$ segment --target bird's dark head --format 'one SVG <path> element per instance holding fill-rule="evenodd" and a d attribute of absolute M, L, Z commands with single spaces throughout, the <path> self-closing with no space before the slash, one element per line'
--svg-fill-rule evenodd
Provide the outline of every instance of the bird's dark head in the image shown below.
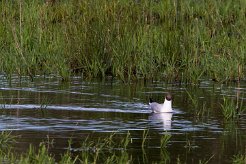
<path fill-rule="evenodd" d="M 167 93 L 165 99 L 169 101 L 173 100 L 172 99 L 172 97 L 170 93 Z"/>

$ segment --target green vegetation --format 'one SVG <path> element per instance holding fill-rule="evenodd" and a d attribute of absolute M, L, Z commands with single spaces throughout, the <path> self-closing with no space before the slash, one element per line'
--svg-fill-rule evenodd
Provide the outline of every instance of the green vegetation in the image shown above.
<path fill-rule="evenodd" d="M 124 134 L 111 133 L 103 137 L 97 138 L 92 137 L 94 136 L 89 136 L 81 142 L 80 147 L 71 140 L 68 141 L 68 146 L 64 153 L 58 158 L 50 152 L 51 145 L 53 144 L 53 140 L 48 139 L 47 141 L 40 143 L 38 147 L 34 147 L 31 143 L 26 152 L 22 152 L 19 154 L 14 151 L 14 144 L 17 137 L 11 134 L 11 132 L 1 132 L 0 135 L 1 146 L 0 149 L 0 159 L 1 163 L 13 163 L 24 164 L 35 163 L 42 164 L 44 163 L 49 164 L 53 164 L 57 163 L 59 164 L 92 163 L 106 163 L 104 164 L 113 163 L 122 163 L 126 164 L 140 162 L 141 164 L 141 159 L 136 159 L 136 157 L 133 157 L 131 153 L 132 149 L 131 145 L 132 141 L 132 137 L 129 131 L 126 135 L 122 135 Z M 170 157 L 171 156 L 166 148 L 171 136 L 170 134 L 163 134 L 160 138 L 160 159 L 159 163 L 168 163 L 173 162 Z M 240 153 L 231 157 L 232 163 L 245 163 L 245 154 Z M 142 147 L 142 159 L 144 163 L 148 163 L 148 158 L 146 155 L 147 145 L 141 146 L 138 147 Z M 199 163 L 209 163 L 214 157 L 214 155 L 209 156 L 199 160 Z M 143 138 L 138 138 L 145 143 L 148 133 L 147 129 L 143 133 Z M 187 139 L 187 148 L 191 149 L 194 145 Z M 185 161 L 181 161 L 179 154 L 176 159 L 176 163 L 186 163 Z M 141 158 L 141 154 L 137 154 L 137 158 Z M 228 142 L 232 142 L 229 139 Z M 185 156 L 184 160 L 187 160 Z"/>
<path fill-rule="evenodd" d="M 246 155 L 240 154 L 236 154 L 238 155 L 234 155 L 233 160 L 233 162 L 231 163 L 236 164 L 242 164 L 246 163 Z"/>
<path fill-rule="evenodd" d="M 2 152 L 9 149 L 10 145 L 14 143 L 15 143 L 15 139 L 16 137 L 11 135 L 11 132 L 7 132 L 3 131 L 0 133 L 0 148 L 1 152 Z"/>
<path fill-rule="evenodd" d="M 215 0 L 159 1 L 145 0 L 141 1 L 129 0 L 106 0 L 94 1 L 88 0 L 52 1 L 26 0 L 12 1 L 2 0 L 0 4 L 0 69 L 8 78 L 13 74 L 34 76 L 38 74 L 57 74 L 67 81 L 74 73 L 82 73 L 85 78 L 113 76 L 125 81 L 137 78 L 154 78 L 176 80 L 184 82 L 198 82 L 199 78 L 208 77 L 218 81 L 245 79 L 246 30 L 245 26 L 246 18 L 246 2 L 242 0 L 235 1 L 231 0 Z"/>
<path fill-rule="evenodd" d="M 132 155 L 128 155 L 129 145 L 132 141 L 130 131 L 125 135 L 116 135 L 116 133 L 112 133 L 101 138 L 96 139 L 90 136 L 81 142 L 81 146 L 77 149 L 76 147 L 77 155 L 73 154 L 72 153 L 74 149 L 72 146 L 74 141 L 70 140 L 68 142 L 69 145 L 66 151 L 61 157 L 58 162 L 55 156 L 50 153 L 50 148 L 53 143 L 53 139 L 51 142 L 48 137 L 48 141 L 40 143 L 39 147 L 35 148 L 32 144 L 27 151 L 20 154 L 15 153 L 13 147 L 14 142 L 16 137 L 11 135 L 11 132 L 2 132 L 0 135 L 1 146 L 0 150 L 0 161 L 6 163 L 18 163 L 22 164 L 33 163 L 39 163 L 41 164 L 46 163 L 48 164 L 59 163 L 63 164 L 64 163 L 68 164 L 81 163 L 133 163 Z M 161 140 L 162 144 L 163 151 L 167 153 L 165 150 L 166 144 L 169 140 L 171 136 L 169 135 L 164 135 Z M 146 137 L 149 133 L 145 129 L 143 137 L 143 145 L 146 141 Z M 142 146 L 143 153 L 145 152 L 146 146 Z M 120 142 L 117 140 L 121 137 Z M 164 156 L 167 157 L 168 153 Z M 165 142 L 165 145 L 162 143 Z"/>
<path fill-rule="evenodd" d="M 122 142 L 118 143 L 115 140 L 115 133 L 113 133 L 108 136 L 103 137 L 105 138 L 100 138 L 96 141 L 94 140 L 90 140 L 88 136 L 82 143 L 80 148 L 81 154 L 77 155 L 72 155 L 72 141 L 69 141 L 69 146 L 67 150 L 61 157 L 59 163 L 63 164 L 64 163 L 68 164 L 81 163 L 97 163 L 100 161 L 106 163 L 131 163 L 132 157 L 127 153 L 126 149 L 130 140 L 130 132 L 122 139 Z M 1 146 L 0 157 L 0 161 L 6 163 L 18 163 L 22 164 L 33 163 L 43 164 L 44 163 L 49 164 L 53 164 L 57 163 L 55 156 L 49 153 L 49 146 L 48 145 L 53 143 L 41 142 L 37 150 L 34 146 L 30 145 L 29 149 L 25 153 L 19 154 L 14 153 L 12 145 L 15 137 L 11 136 L 11 132 L 2 132 L 0 135 Z M 8 146 L 5 145 L 8 144 Z"/>
<path fill-rule="evenodd" d="M 188 94 L 187 98 L 188 96 L 190 103 L 190 109 L 192 113 L 196 119 L 204 118 L 205 116 L 209 116 L 209 112 L 210 112 L 209 108 L 208 108 L 205 100 L 201 101 L 199 99 L 198 93 L 195 94 L 190 92 L 187 90 L 186 89 L 187 96 Z"/>
<path fill-rule="evenodd" d="M 162 134 L 161 141 L 161 148 L 163 148 L 167 147 L 167 145 L 171 137 L 171 134 L 164 134 L 163 136 Z"/>
<path fill-rule="evenodd" d="M 224 97 L 223 100 L 223 104 L 221 104 L 222 111 L 223 115 L 226 120 L 235 118 L 237 115 L 238 115 L 236 106 L 233 100 L 233 99 L 228 98 Z"/>
<path fill-rule="evenodd" d="M 246 111 L 246 109 L 243 105 L 243 100 L 241 100 L 240 105 L 238 104 L 239 102 L 236 103 L 232 98 L 224 97 L 223 98 L 223 103 L 221 105 L 222 112 L 224 117 L 226 120 L 231 119 L 238 117 Z"/>
<path fill-rule="evenodd" d="M 146 141 L 148 138 L 148 136 L 149 130 L 144 130 L 143 132 L 142 141 L 142 145 L 141 143 L 142 149 L 144 149 L 146 142 Z"/>

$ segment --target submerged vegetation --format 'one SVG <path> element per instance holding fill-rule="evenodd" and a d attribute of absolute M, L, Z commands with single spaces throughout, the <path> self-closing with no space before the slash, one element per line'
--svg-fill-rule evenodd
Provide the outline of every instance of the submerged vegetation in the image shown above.
<path fill-rule="evenodd" d="M 49 152 L 50 146 L 46 146 L 53 143 L 45 142 L 41 142 L 38 148 L 37 148 L 32 145 L 30 145 L 27 151 L 20 154 L 14 153 L 13 149 L 13 143 L 9 142 L 10 140 L 14 141 L 15 136 L 11 136 L 11 132 L 2 132 L 0 135 L 2 145 L 5 145 L 4 143 L 10 143 L 4 150 L 1 145 L 0 158 L 0 162 L 11 163 L 24 163 L 22 164 L 31 163 L 45 163 L 49 164 L 58 163 L 64 164 L 63 163 L 69 164 L 80 163 L 133 163 L 132 155 L 129 155 L 128 152 L 131 141 L 130 131 L 124 136 L 122 136 L 121 142 L 117 142 L 119 136 L 116 136 L 116 133 L 112 133 L 102 138 L 96 139 L 98 140 L 92 139 L 88 136 L 86 139 L 81 142 L 81 146 L 78 148 L 73 148 L 73 141 L 71 140 L 68 141 L 68 147 L 65 153 L 60 157 L 58 162 L 57 158 Z M 165 144 L 169 141 L 170 137 L 169 135 L 165 135 Z M 143 153 L 145 153 L 145 145 L 142 149 Z M 143 144 L 146 140 L 146 138 L 143 138 Z M 77 155 L 72 153 L 78 152 Z M 143 132 L 147 135 L 147 131 Z"/>
<path fill-rule="evenodd" d="M 148 131 L 146 129 L 143 133 L 143 138 L 139 138 L 143 143 L 138 146 L 142 149 L 142 154 L 138 154 L 133 158 L 131 143 L 134 142 L 130 132 L 124 135 L 115 133 L 112 133 L 99 138 L 94 138 L 91 136 L 87 137 L 80 142 L 79 147 L 77 143 L 75 144 L 72 140 L 68 140 L 68 147 L 64 150 L 63 154 L 55 155 L 50 152 L 52 147 L 53 141 L 47 140 L 49 141 L 42 142 L 36 147 L 31 144 L 30 145 L 25 152 L 17 153 L 16 154 L 14 145 L 16 136 L 12 135 L 11 132 L 4 132 L 0 133 L 1 144 L 0 153 L 0 159 L 1 163 L 17 163 L 21 164 L 36 163 L 42 164 L 44 163 L 49 164 L 62 163 L 60 164 L 91 163 L 106 163 L 104 164 L 119 163 L 129 164 L 132 163 L 148 163 L 149 159 L 146 155 L 146 151 L 148 151 L 148 147 L 145 143 L 148 135 Z M 175 160 L 172 161 L 169 153 L 167 143 L 170 142 L 171 134 L 163 134 L 160 138 L 160 161 L 157 163 L 175 163 Z M 245 163 L 245 154 L 240 153 L 233 155 L 232 153 L 231 161 L 234 163 Z M 191 148 L 197 148 L 189 141 L 191 140 L 187 139 L 185 149 L 187 151 L 191 151 Z M 199 163 L 207 163 L 214 158 L 214 154 L 207 157 L 199 160 Z M 187 157 L 183 161 L 178 154 L 176 159 L 176 163 L 185 163 Z M 150 162 L 155 163 L 155 160 Z M 8 146 L 6 148 L 6 142 Z"/>
<path fill-rule="evenodd" d="M 246 2 L 242 0 L 237 1 L 229 0 L 222 1 L 218 0 L 206 0 L 197 1 L 193 0 L 181 1 L 159 1 L 145 0 L 141 1 L 129 0 L 109 0 L 91 1 L 87 0 L 55 1 L 23 0 L 17 1 L 4 1 L 0 1 L 0 69 L 8 78 L 13 74 L 34 76 L 38 74 L 57 74 L 67 81 L 72 74 L 81 73 L 85 78 L 113 76 L 123 80 L 139 78 L 154 78 L 196 82 L 201 78 L 208 77 L 217 81 L 238 80 L 245 78 L 246 27 Z"/>

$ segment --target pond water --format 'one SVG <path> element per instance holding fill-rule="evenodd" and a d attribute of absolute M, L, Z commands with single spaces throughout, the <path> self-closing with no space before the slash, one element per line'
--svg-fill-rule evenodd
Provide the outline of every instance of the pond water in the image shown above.
<path fill-rule="evenodd" d="M 159 163 L 163 162 L 172 163 L 197 163 L 201 162 L 218 163 L 231 163 L 234 155 L 245 154 L 246 146 L 246 114 L 241 114 L 238 118 L 231 120 L 227 120 L 223 117 L 221 106 L 224 97 L 228 98 L 235 102 L 235 106 L 238 105 L 244 108 L 246 101 L 246 83 L 241 83 L 221 84 L 203 80 L 199 85 L 171 84 L 159 81 L 153 81 L 149 82 L 143 81 L 127 84 L 115 80 L 95 81 L 88 81 L 84 80 L 80 77 L 73 77 L 69 83 L 63 83 L 57 78 L 51 76 L 47 77 L 40 76 L 31 81 L 27 78 L 23 78 L 13 77 L 10 82 L 2 75 L 0 78 L 0 131 L 12 131 L 13 135 L 18 135 L 17 142 L 15 148 L 17 152 L 22 152 L 27 150 L 30 143 L 37 146 L 42 141 L 53 141 L 50 151 L 59 159 L 60 154 L 65 152 L 68 147 L 68 140 L 72 138 L 73 142 L 71 148 L 71 152 L 76 154 L 81 151 L 79 144 L 89 136 L 96 140 L 99 138 L 111 133 L 115 133 L 120 135 L 131 134 L 131 143 L 127 153 L 131 156 L 134 163 Z M 163 102 L 163 99 L 166 92 L 171 92 L 174 98 L 173 105 L 175 112 L 172 114 L 153 114 L 148 107 L 148 100 L 150 97 L 159 102 Z M 171 135 L 170 141 L 164 150 L 160 148 L 160 139 L 163 134 Z M 141 147 L 144 132 L 148 132 L 144 151 Z"/>

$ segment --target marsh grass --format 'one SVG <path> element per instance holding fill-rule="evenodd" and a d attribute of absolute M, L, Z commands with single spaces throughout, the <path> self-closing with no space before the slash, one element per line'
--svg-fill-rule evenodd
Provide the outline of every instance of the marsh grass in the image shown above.
<path fill-rule="evenodd" d="M 206 101 L 202 101 L 198 99 L 200 98 L 196 95 L 198 94 L 193 94 L 190 92 L 186 90 L 187 95 L 188 95 L 190 101 L 191 101 L 190 105 L 191 104 L 192 111 L 195 117 L 197 118 L 201 118 L 205 117 L 205 114 L 209 115 L 209 110 L 206 105 Z"/>
<path fill-rule="evenodd" d="M 236 106 L 237 112 L 239 116 L 245 112 L 246 110 L 246 106 L 244 104 L 243 98 L 240 102 L 240 100 L 238 100 L 238 104 L 236 104 Z"/>
<path fill-rule="evenodd" d="M 195 142 L 196 141 L 192 140 L 187 139 L 185 142 L 185 144 L 184 148 L 188 150 L 189 151 L 190 151 L 198 147 Z"/>
<path fill-rule="evenodd" d="M 47 96 L 46 98 L 45 96 L 42 100 L 41 98 L 41 102 L 38 103 L 40 103 L 40 107 L 38 109 L 41 113 L 43 117 L 47 114 L 48 111 L 47 110 L 48 105 L 51 104 L 52 104 L 52 100 L 48 100 Z"/>
<path fill-rule="evenodd" d="M 244 154 L 245 155 L 241 154 L 236 154 L 238 155 L 234 155 L 232 159 L 232 163 L 235 164 L 242 164 L 246 163 L 246 155 Z"/>
<path fill-rule="evenodd" d="M 245 47 L 246 30 L 244 26 L 246 21 L 245 12 L 246 4 L 244 0 L 235 1 L 229 0 L 222 1 L 216 0 L 201 1 L 197 2 L 192 0 L 182 1 L 162 1 L 154 1 L 146 0 L 140 1 L 114 0 L 110 1 L 106 0 L 94 1 L 87 0 L 81 1 L 74 0 L 68 1 L 57 1 L 52 4 L 37 0 L 28 0 L 24 1 L 1 1 L 0 10 L 1 15 L 0 24 L 0 70 L 9 78 L 12 74 L 27 75 L 32 78 L 37 74 L 57 74 L 66 82 L 72 74 L 82 74 L 86 78 L 111 76 L 126 81 L 138 78 L 149 78 L 174 80 L 197 83 L 203 77 L 208 77 L 217 81 L 239 80 L 245 78 Z"/>
<path fill-rule="evenodd" d="M 96 163 L 104 161 L 103 163 L 132 163 L 132 157 L 128 154 L 127 150 L 130 139 L 130 135 L 129 131 L 125 136 L 120 136 L 123 137 L 122 142 L 116 142 L 116 133 L 113 133 L 106 136 L 97 140 L 91 139 L 89 135 L 82 143 L 80 148 L 81 154 L 76 155 L 72 154 L 72 144 L 73 144 L 72 140 L 68 140 L 68 147 L 66 153 L 62 154 L 60 160 L 56 161 L 56 157 L 49 152 L 52 147 L 54 141 L 47 138 L 48 140 L 40 143 L 39 147 L 35 147 L 31 144 L 26 152 L 22 152 L 21 154 L 17 154 L 13 151 L 13 147 L 16 136 L 14 136 L 9 132 L 2 132 L 0 135 L 0 141 L 1 145 L 0 158 L 1 162 L 10 163 L 18 163 L 22 164 L 31 163 L 44 164 L 42 163 L 52 164 L 59 163 L 63 164 L 64 163 L 68 164 L 83 163 Z"/>
<path fill-rule="evenodd" d="M 130 131 L 125 135 L 114 133 L 108 134 L 103 137 L 96 140 L 93 136 L 89 136 L 81 142 L 81 147 L 75 151 L 81 151 L 75 155 L 73 151 L 74 147 L 72 139 L 68 141 L 68 147 L 64 154 L 61 154 L 61 159 L 60 157 L 58 162 L 56 157 L 50 153 L 50 149 L 53 141 L 49 139 L 45 142 L 41 142 L 39 146 L 37 147 L 30 145 L 27 151 L 20 154 L 13 152 L 13 142 L 17 136 L 13 136 L 11 132 L 2 132 L 0 135 L 1 143 L 1 147 L 5 145 L 6 149 L 0 149 L 0 163 L 18 163 L 22 164 L 31 163 L 44 164 L 42 163 L 51 164 L 64 164 L 86 163 L 84 164 L 93 163 L 103 163 L 107 164 L 116 163 L 122 163 L 126 164 L 131 163 L 135 163 L 131 154 L 129 154 L 129 150 L 131 138 Z M 170 140 L 171 135 L 166 134 L 161 138 L 162 142 L 162 149 L 160 150 L 161 156 L 161 163 L 168 163 L 172 162 L 169 153 L 165 147 L 166 143 Z M 245 163 L 245 155 L 238 154 L 238 155 L 233 156 L 232 161 L 234 163 Z M 199 163 L 209 163 L 214 156 L 214 154 L 208 158 L 200 160 L 199 159 Z M 143 153 L 143 161 L 144 163 L 149 161 L 145 153 L 146 147 L 142 147 Z M 192 149 L 192 144 L 187 139 L 187 148 Z M 179 154 L 177 158 L 177 163 L 182 163 Z M 148 131 L 145 131 L 143 137 L 147 137 Z M 123 138 L 122 142 L 117 142 L 119 138 L 117 137 Z"/>
<path fill-rule="evenodd" d="M 141 146 L 143 150 L 146 145 L 146 142 L 148 138 L 149 132 L 148 128 L 147 130 L 144 130 L 143 132 L 142 139 L 142 143 Z"/>
<path fill-rule="evenodd" d="M 222 112 L 225 119 L 227 120 L 236 118 L 238 115 L 237 107 L 233 99 L 225 97 L 223 97 L 223 103 L 221 105 Z"/>
<path fill-rule="evenodd" d="M 8 150 L 11 145 L 12 144 L 16 142 L 16 138 L 18 137 L 12 135 L 11 133 L 12 132 L 2 131 L 0 135 L 0 148 L 1 152 L 5 152 L 5 150 Z"/>
<path fill-rule="evenodd" d="M 168 143 L 169 143 L 171 136 L 171 134 L 163 134 L 161 138 L 161 143 L 160 147 L 162 148 L 166 148 Z"/>
<path fill-rule="evenodd" d="M 105 161 L 105 163 L 129 163 L 132 161 L 132 157 L 127 153 L 128 145 L 131 141 L 130 132 L 128 132 L 125 137 L 124 135 L 122 139 L 120 142 L 116 142 L 118 136 L 116 136 L 116 133 L 112 133 L 108 136 L 103 138 L 99 138 L 96 142 L 93 138 L 91 141 L 91 136 L 89 136 L 82 142 L 81 147 L 81 158 L 79 158 L 80 161 L 84 161 L 86 163 L 98 163 L 98 161 Z"/>
<path fill-rule="evenodd" d="M 54 141 L 49 139 L 47 136 L 47 141 L 41 142 L 39 146 L 37 147 L 30 145 L 27 151 L 20 154 L 16 154 L 13 150 L 13 142 L 14 136 L 12 136 L 11 132 L 3 132 L 0 134 L 1 142 L 1 146 L 6 145 L 4 150 L 1 148 L 0 158 L 2 162 L 4 161 L 7 163 L 18 163 L 22 164 L 29 163 L 45 163 L 49 164 L 60 163 L 65 163 L 70 164 L 81 163 L 133 163 L 133 157 L 128 153 L 129 148 L 129 144 L 132 142 L 130 132 L 125 135 L 113 133 L 106 135 L 108 136 L 101 137 L 96 140 L 93 136 L 89 136 L 84 139 L 81 143 L 81 147 L 75 149 L 77 152 L 80 151 L 80 153 L 73 154 L 74 147 L 73 146 L 73 141 L 71 140 L 68 141 L 68 147 L 64 154 L 62 154 L 58 162 L 55 156 L 50 153 L 50 149 L 52 149 Z M 143 135 L 143 144 L 142 142 L 143 158 L 144 158 L 144 155 L 146 147 L 146 140 L 148 135 L 148 131 L 146 130 Z M 171 135 L 163 135 L 162 139 L 162 148 L 164 148 L 169 140 Z M 164 161 L 170 160 L 169 154 L 166 149 L 162 149 L 162 155 Z M 119 141 L 119 137 L 123 139 Z M 143 159 L 143 161 L 147 160 L 147 159 Z"/>
<path fill-rule="evenodd" d="M 210 155 L 212 156 L 207 159 L 199 160 L 199 164 L 206 164 L 210 163 L 210 161 L 214 156 L 215 155 Z"/>

